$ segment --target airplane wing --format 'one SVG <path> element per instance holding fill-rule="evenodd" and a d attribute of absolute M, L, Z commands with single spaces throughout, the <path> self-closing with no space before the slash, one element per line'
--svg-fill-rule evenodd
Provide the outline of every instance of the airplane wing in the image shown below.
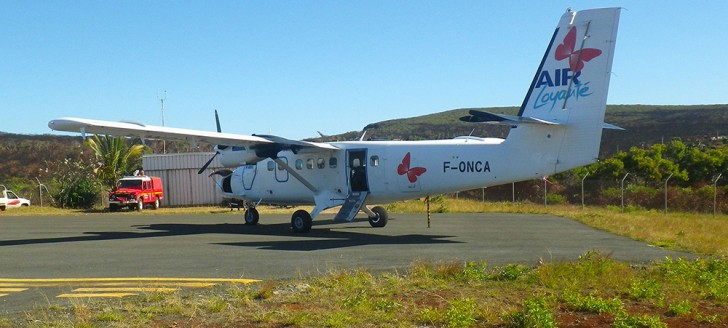
<path fill-rule="evenodd" d="M 339 149 L 329 144 L 293 140 L 272 136 L 241 135 L 225 133 L 145 125 L 140 123 L 106 121 L 65 117 L 49 121 L 48 125 L 51 130 L 73 132 L 78 132 L 85 136 L 86 133 L 131 137 L 139 137 L 143 139 L 158 139 L 183 141 L 192 143 L 203 142 L 219 145 L 251 147 L 271 147 L 278 150 L 287 149 L 301 149 L 308 148 L 332 150 Z"/>

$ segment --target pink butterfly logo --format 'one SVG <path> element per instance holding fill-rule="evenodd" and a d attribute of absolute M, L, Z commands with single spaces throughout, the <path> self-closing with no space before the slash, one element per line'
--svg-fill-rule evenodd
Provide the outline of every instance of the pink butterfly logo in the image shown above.
<path fill-rule="evenodd" d="M 584 62 L 587 62 L 599 56 L 602 52 L 601 50 L 593 48 L 585 48 L 575 51 L 576 39 L 576 27 L 572 27 L 565 37 L 562 43 L 557 46 L 555 53 L 555 59 L 559 61 L 568 58 L 570 69 L 574 74 L 580 72 L 584 66 Z"/>
<path fill-rule="evenodd" d="M 401 163 L 397 166 L 397 171 L 399 175 L 405 175 L 406 173 L 408 179 L 410 183 L 415 183 L 418 177 L 425 173 L 427 170 L 423 167 L 414 167 L 410 168 L 410 153 L 408 152 L 404 157 Z"/>

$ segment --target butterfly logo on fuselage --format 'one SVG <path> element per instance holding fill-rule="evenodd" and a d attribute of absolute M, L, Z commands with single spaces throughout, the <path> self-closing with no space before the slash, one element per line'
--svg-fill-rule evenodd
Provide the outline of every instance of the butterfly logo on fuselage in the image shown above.
<path fill-rule="evenodd" d="M 399 175 L 407 175 L 408 181 L 411 183 L 415 183 L 419 177 L 427 171 L 425 167 L 410 167 L 410 163 L 411 159 L 409 151 L 404 157 L 402 161 L 398 166 L 397 171 Z"/>

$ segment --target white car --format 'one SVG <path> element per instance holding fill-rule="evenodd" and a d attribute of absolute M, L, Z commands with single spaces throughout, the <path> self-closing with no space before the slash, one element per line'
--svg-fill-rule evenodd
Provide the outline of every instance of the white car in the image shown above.
<path fill-rule="evenodd" d="M 15 208 L 25 206 L 30 206 L 30 202 L 28 199 L 22 198 L 18 196 L 13 192 L 9 190 L 5 189 L 0 192 L 0 211 L 4 211 L 7 208 Z"/>

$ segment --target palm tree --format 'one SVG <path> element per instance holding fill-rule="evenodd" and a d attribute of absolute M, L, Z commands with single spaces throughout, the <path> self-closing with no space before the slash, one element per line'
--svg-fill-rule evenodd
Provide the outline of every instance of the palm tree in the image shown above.
<path fill-rule="evenodd" d="M 100 165 L 95 171 L 97 177 L 101 180 L 103 184 L 112 187 L 117 183 L 115 182 L 131 169 L 141 166 L 141 160 L 144 149 L 144 146 L 139 144 L 129 146 L 125 137 L 112 137 L 108 135 L 101 137 L 95 134 L 94 137 L 89 139 L 85 142 L 95 153 Z"/>

